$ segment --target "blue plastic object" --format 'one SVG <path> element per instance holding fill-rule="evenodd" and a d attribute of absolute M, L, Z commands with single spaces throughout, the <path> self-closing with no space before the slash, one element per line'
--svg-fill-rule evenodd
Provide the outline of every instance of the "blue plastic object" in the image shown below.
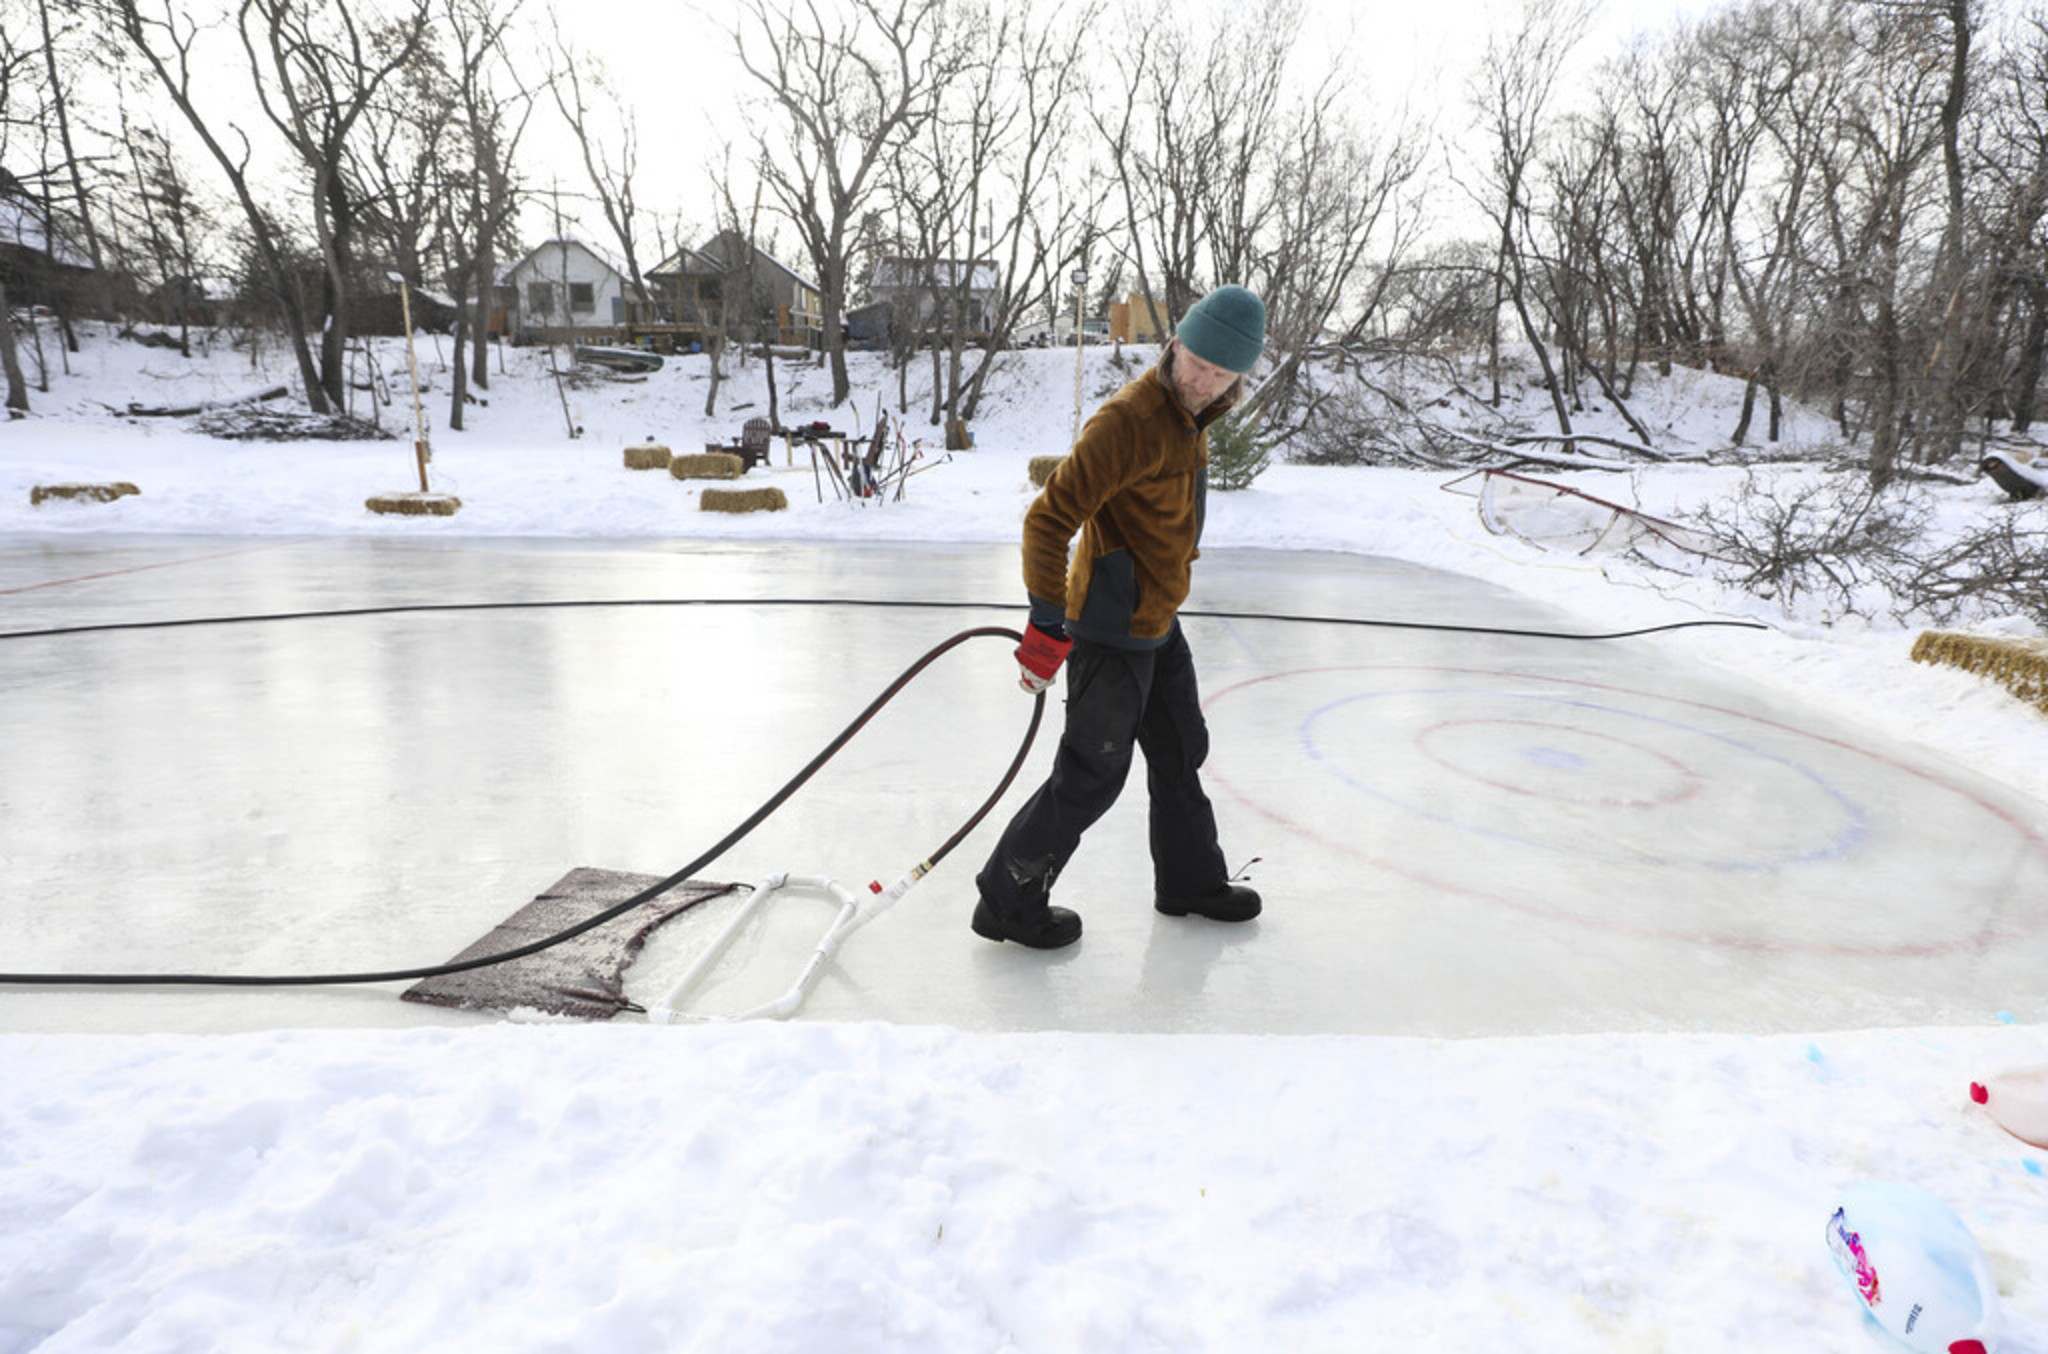
<path fill-rule="evenodd" d="M 1827 1240 L 1837 1267 L 1854 1294 L 1872 1332 L 1888 1347 L 1909 1354 L 1996 1354 L 1996 1291 L 1981 1252 L 1965 1225 L 1946 1205 L 1923 1189 L 1905 1185 L 1865 1182 L 1845 1188 L 1827 1229 Z"/>

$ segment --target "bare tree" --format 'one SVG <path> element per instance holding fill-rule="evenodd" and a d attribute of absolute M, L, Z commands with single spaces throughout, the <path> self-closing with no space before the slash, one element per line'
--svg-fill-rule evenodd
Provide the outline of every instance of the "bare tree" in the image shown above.
<path fill-rule="evenodd" d="M 964 405 L 953 397 L 958 416 L 970 421 L 976 416 L 996 355 L 1007 347 L 1031 300 L 1063 282 L 1068 263 L 1056 246 L 1089 211 L 1089 199 L 1052 193 L 1062 160 L 1076 149 L 1075 104 L 1087 94 L 1081 59 L 1103 10 L 1091 0 L 1072 13 L 1042 16 L 1028 4 L 1007 12 L 1005 27 L 996 33 L 995 67 L 1003 74 L 1006 106 L 986 113 L 975 125 L 999 130 L 985 160 L 995 175 L 982 207 L 970 213 L 968 275 L 955 284 L 970 287 L 984 270 L 992 285 L 982 351 L 966 383 Z M 987 217 L 987 234 L 977 235 L 975 224 Z M 1009 209 L 999 211 L 997 193 Z"/>
<path fill-rule="evenodd" d="M 710 370 L 704 415 L 712 418 L 724 376 L 723 367 L 728 339 L 738 337 L 743 357 L 762 311 L 772 309 L 773 299 L 761 296 L 755 272 L 755 245 L 760 225 L 762 185 L 758 176 L 749 206 L 743 213 L 735 196 L 730 147 L 726 148 L 718 170 L 711 176 L 717 195 L 714 236 L 730 243 L 716 260 L 720 265 L 714 322 L 710 324 L 707 348 Z"/>
<path fill-rule="evenodd" d="M 134 185 L 132 208 L 140 215 L 143 238 L 154 263 L 159 295 L 167 300 L 179 329 L 180 354 L 190 357 L 190 305 L 195 289 L 200 286 L 196 233 L 205 228 L 206 216 L 193 194 L 169 142 L 157 127 L 131 124 L 124 98 L 120 110 L 121 134 L 128 150 Z M 111 218 L 118 223 L 118 210 Z"/>
<path fill-rule="evenodd" d="M 50 99 L 73 192 L 73 208 L 79 220 L 96 281 L 104 292 L 108 288 L 107 261 L 102 251 L 84 179 L 84 165 L 75 145 L 66 90 L 59 68 L 58 43 L 51 26 L 50 0 L 37 0 L 44 58 L 47 66 Z M 103 304 L 110 302 L 110 296 L 102 295 Z M 76 351 L 75 335 L 71 340 L 72 351 Z"/>
<path fill-rule="evenodd" d="M 5 169 L 15 127 L 20 117 L 17 105 L 22 76 L 38 53 L 17 43 L 12 35 L 20 29 L 0 22 L 0 200 L 17 195 L 17 180 Z M 30 408 L 25 377 L 21 366 L 4 272 L 0 272 L 0 371 L 4 371 L 6 386 L 5 406 L 11 420 L 25 416 Z M 0 4 L 0 16 L 6 16 L 7 7 Z"/>
<path fill-rule="evenodd" d="M 888 147 L 917 134 L 932 115 L 935 72 L 952 69 L 946 0 L 852 0 L 834 17 L 808 4 L 800 12 L 787 0 L 744 0 L 741 9 L 752 22 L 752 34 L 737 27 L 729 32 L 743 66 L 786 119 L 779 135 L 763 122 L 756 131 L 760 170 L 779 211 L 794 225 L 816 271 L 821 296 L 824 343 L 832 367 L 832 405 L 843 403 L 850 391 L 841 322 L 848 298 L 848 266 L 854 228 L 868 203 Z"/>
<path fill-rule="evenodd" d="M 413 0 L 402 18 L 387 23 L 359 24 L 353 0 L 330 0 L 320 8 L 325 23 L 293 0 L 241 0 L 237 23 L 260 106 L 311 176 L 312 216 L 324 271 L 320 380 L 329 401 L 339 409 L 346 401 L 346 351 L 356 235 L 364 206 L 347 171 L 350 141 L 388 79 L 413 60 L 425 37 L 430 16 L 427 0 Z"/>
<path fill-rule="evenodd" d="M 1511 35 L 1491 35 L 1470 91 L 1488 139 L 1484 192 L 1478 196 L 1498 232 L 1503 288 L 1541 370 L 1561 433 L 1571 435 L 1572 426 L 1558 374 L 1531 314 L 1530 291 L 1522 244 L 1528 228 L 1531 168 L 1539 152 L 1545 114 L 1562 63 L 1585 29 L 1591 12 L 1586 0 L 1524 0 L 1519 26 Z"/>
<path fill-rule="evenodd" d="M 345 158 L 364 228 L 388 252 L 393 268 L 415 288 L 427 283 L 430 261 L 440 252 L 451 176 L 445 172 L 460 111 L 457 82 L 431 38 L 384 86 L 362 116 L 362 134 L 345 145 Z"/>
<path fill-rule="evenodd" d="M 1285 110 L 1293 137 L 1272 144 L 1270 160 L 1254 169 L 1267 205 L 1260 209 L 1260 226 L 1232 263 L 1217 262 L 1218 277 L 1249 283 L 1267 302 L 1270 372 L 1233 412 L 1232 419 L 1254 425 L 1298 404 L 1294 419 L 1271 427 L 1261 440 L 1270 447 L 1293 435 L 1314 412 L 1315 400 L 1302 397 L 1301 372 L 1314 352 L 1357 348 L 1385 318 L 1387 300 L 1424 224 L 1418 183 L 1431 148 L 1428 135 L 1399 117 L 1388 117 L 1374 138 L 1361 133 L 1341 110 L 1335 76 L 1312 88 L 1298 106 Z"/>
<path fill-rule="evenodd" d="M 232 153 L 194 102 L 193 87 L 195 72 L 194 49 L 200 30 L 197 21 L 175 7 L 173 0 L 164 0 L 161 18 L 143 12 L 141 0 L 108 0 L 122 36 L 155 77 L 227 179 L 243 212 L 248 241 L 255 260 L 280 309 L 309 405 L 317 414 L 330 411 L 328 392 L 316 370 L 309 345 L 306 308 L 290 266 L 287 241 L 272 215 L 260 204 L 250 178 L 251 144 L 240 128 L 230 122 L 227 129 L 239 143 L 239 150 Z"/>
<path fill-rule="evenodd" d="M 558 17 L 550 15 L 558 67 L 548 84 L 557 107 L 576 137 L 589 182 L 625 264 L 626 280 L 638 302 L 647 303 L 649 296 L 639 268 L 640 216 L 635 190 L 638 162 L 637 123 L 632 111 L 611 90 L 602 70 L 586 56 L 575 51 L 561 34 Z M 618 141 L 614 147 L 593 126 L 600 119 L 606 127 L 617 127 Z M 588 95 L 581 70 L 585 64 L 593 64 Z M 592 96 L 605 101 L 594 110 Z"/>
<path fill-rule="evenodd" d="M 514 166 L 534 105 L 533 95 L 520 80 L 505 47 L 504 35 L 520 8 L 517 3 L 501 8 L 491 0 L 443 0 L 444 28 L 452 50 L 455 122 L 441 201 L 442 234 L 457 311 L 449 427 L 461 431 L 469 384 L 488 388 L 488 333 L 497 248 L 521 201 Z M 475 345 L 471 368 L 464 371 L 464 342 Z"/>
<path fill-rule="evenodd" d="M 1946 195 L 1946 213 L 1934 275 L 1934 299 L 1940 314 L 1939 335 L 1927 366 L 1934 385 L 1938 425 L 1933 434 L 1935 455 L 1949 458 L 1959 453 L 1969 404 L 1962 378 L 1968 360 L 1966 320 L 1974 308 L 1971 292 L 1974 279 L 1965 254 L 1966 211 L 1962 138 L 1962 123 L 1970 89 L 1972 39 L 1980 21 L 1972 0 L 1944 0 L 1949 52 L 1946 88 L 1939 115 Z"/>

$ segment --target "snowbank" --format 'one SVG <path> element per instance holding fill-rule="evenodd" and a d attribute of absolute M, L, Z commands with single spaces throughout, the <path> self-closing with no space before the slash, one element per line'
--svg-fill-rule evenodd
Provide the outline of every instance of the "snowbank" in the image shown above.
<path fill-rule="evenodd" d="M 1996 1028 L 1794 1038 L 1667 1036 L 1437 1042 L 1393 1039 L 975 1035 L 903 1027 L 791 1025 L 683 1029 L 543 1027 L 191 1037 L 0 1038 L 10 1086 L 0 1121 L 0 1349 L 579 1350 L 1665 1350 L 1860 1354 L 1870 1346 L 1822 1235 L 1839 1186 L 1862 1177 L 1911 1179 L 1946 1199 L 1971 1225 L 2006 1290 L 2013 1354 L 2040 1354 L 2048 1324 L 2048 1178 L 1968 1101 L 1967 1082 L 1989 1068 L 2048 1055 L 2040 1033 Z"/>

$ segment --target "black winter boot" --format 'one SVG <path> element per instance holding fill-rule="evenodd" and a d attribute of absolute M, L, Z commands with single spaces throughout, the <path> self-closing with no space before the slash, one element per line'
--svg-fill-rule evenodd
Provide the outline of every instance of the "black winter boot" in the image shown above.
<path fill-rule="evenodd" d="M 1177 917 L 1192 914 L 1223 922 L 1243 922 L 1259 916 L 1262 907 L 1260 895 L 1248 885 L 1225 883 L 1214 890 L 1198 896 L 1175 898 L 1161 896 L 1155 897 L 1155 908 L 1159 913 Z"/>
<path fill-rule="evenodd" d="M 1022 917 L 1005 917 L 988 898 L 981 898 L 973 915 L 971 927 L 976 934 L 998 942 L 1009 940 L 1034 949 L 1049 950 L 1061 948 L 1078 940 L 1082 932 L 1081 918 L 1070 909 L 1049 905 L 1032 909 Z"/>

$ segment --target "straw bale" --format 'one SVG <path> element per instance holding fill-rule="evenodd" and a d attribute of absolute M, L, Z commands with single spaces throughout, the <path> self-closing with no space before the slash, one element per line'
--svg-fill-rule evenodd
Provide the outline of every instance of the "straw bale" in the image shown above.
<path fill-rule="evenodd" d="M 1030 459 L 1028 469 L 1030 480 L 1035 487 L 1043 488 L 1052 472 L 1065 458 L 1064 456 L 1035 456 Z"/>
<path fill-rule="evenodd" d="M 630 470 L 664 470 L 670 467 L 672 459 L 671 449 L 665 445 L 648 444 L 624 447 L 623 456 L 624 467 Z"/>
<path fill-rule="evenodd" d="M 93 484 L 73 483 L 33 486 L 30 495 L 31 506 L 38 506 L 49 498 L 85 502 L 110 503 L 122 497 L 140 494 L 137 486 L 126 481 L 106 484 Z"/>
<path fill-rule="evenodd" d="M 1914 661 L 1955 667 L 2000 683 L 2020 699 L 2048 713 L 2048 641 L 1997 638 L 1949 632 L 1929 631 L 1918 636 L 1910 655 Z"/>
<path fill-rule="evenodd" d="M 700 510 L 733 513 L 786 510 L 789 504 L 782 488 L 771 486 L 744 490 L 732 490 L 708 488 L 701 492 Z"/>
<path fill-rule="evenodd" d="M 739 456 L 728 453 L 707 453 L 703 454 L 673 456 L 669 466 L 670 474 L 678 480 L 701 479 L 736 479 L 743 473 L 745 465 Z"/>
<path fill-rule="evenodd" d="M 366 500 L 366 508 L 373 513 L 388 515 L 418 515 L 453 516 L 460 507 L 460 500 L 452 495 L 412 492 L 372 496 Z"/>

